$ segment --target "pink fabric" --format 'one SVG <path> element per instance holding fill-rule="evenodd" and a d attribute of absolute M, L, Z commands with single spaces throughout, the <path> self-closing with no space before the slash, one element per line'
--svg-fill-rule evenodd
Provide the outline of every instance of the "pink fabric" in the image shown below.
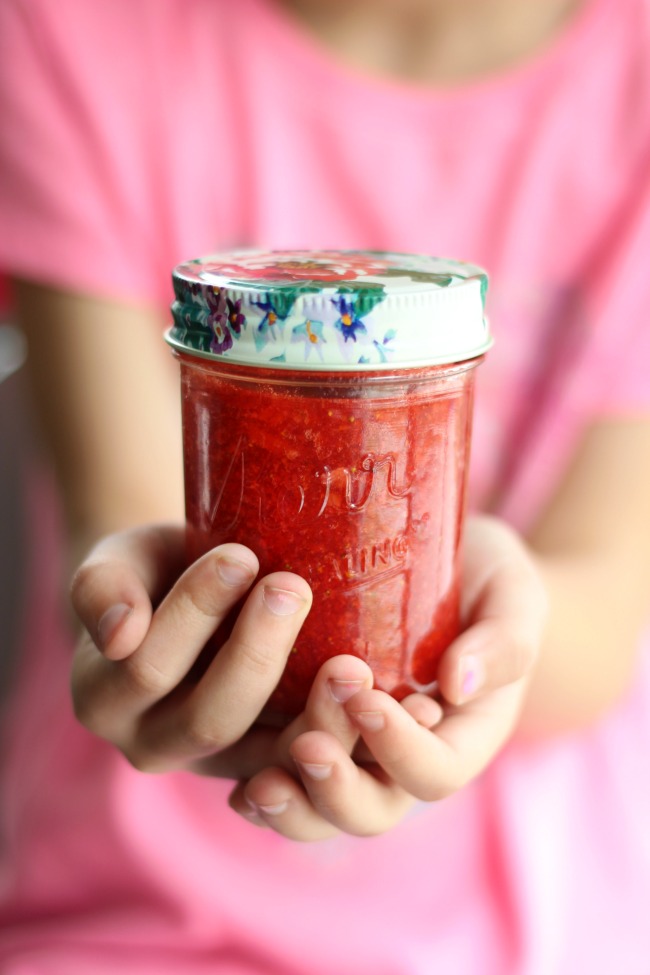
<path fill-rule="evenodd" d="M 561 37 L 533 60 L 487 81 L 441 92 L 366 78 L 333 60 L 270 0 L 119 0 L 90 4 L 77 0 L 4 0 L 0 13 L 0 200 L 4 223 L 0 241 L 0 264 L 10 272 L 87 292 L 163 305 L 170 299 L 169 270 L 178 260 L 237 245 L 378 247 L 439 253 L 482 263 L 492 275 L 490 312 L 497 343 L 480 372 L 472 489 L 473 505 L 490 503 L 523 529 L 552 492 L 586 423 L 605 414 L 646 414 L 650 406 L 650 277 L 646 269 L 650 245 L 650 6 L 643 0 L 590 0 Z M 66 694 L 70 641 L 56 596 L 57 526 L 48 491 L 31 497 L 36 569 L 24 664 L 5 735 L 3 834 L 5 849 L 0 967 L 6 975 L 221 973 L 225 975 L 328 975 L 353 971 L 378 975 L 612 975 L 647 975 L 650 965 L 650 669 L 647 652 L 640 652 L 638 682 L 614 713 L 582 735 L 533 747 L 510 746 L 477 782 L 445 803 L 417 809 L 398 830 L 373 840 L 340 839 L 314 846 L 295 845 L 241 822 L 224 806 L 229 784 L 181 775 L 147 778 L 74 724 Z"/>

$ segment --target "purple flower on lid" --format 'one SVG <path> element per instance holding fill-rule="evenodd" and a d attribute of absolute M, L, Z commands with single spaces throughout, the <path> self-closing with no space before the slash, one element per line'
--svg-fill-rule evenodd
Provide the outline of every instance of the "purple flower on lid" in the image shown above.
<path fill-rule="evenodd" d="M 228 322 L 230 329 L 238 335 L 241 334 L 241 330 L 246 324 L 246 317 L 241 311 L 241 299 L 234 301 L 228 298 L 227 300 L 228 316 Z"/>
<path fill-rule="evenodd" d="M 228 307 L 227 300 L 220 289 L 215 288 L 206 290 L 205 294 L 209 312 L 207 322 L 213 334 L 210 344 L 210 351 L 222 354 L 232 347 L 233 343 L 232 335 L 228 326 Z"/>
<path fill-rule="evenodd" d="M 350 339 L 355 342 L 357 341 L 357 333 L 367 333 L 367 328 L 357 313 L 354 302 L 344 297 L 340 296 L 332 300 L 332 302 L 339 312 L 339 319 L 335 322 L 335 326 L 343 335 L 345 343 Z"/>

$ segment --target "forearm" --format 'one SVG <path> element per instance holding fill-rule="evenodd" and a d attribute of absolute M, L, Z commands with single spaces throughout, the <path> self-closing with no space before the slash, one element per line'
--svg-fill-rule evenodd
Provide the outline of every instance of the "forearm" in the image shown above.
<path fill-rule="evenodd" d="M 650 616 L 650 512 L 648 497 L 650 482 L 650 419 L 604 419 L 589 430 L 559 491 L 529 536 L 529 546 L 546 585 L 549 607 L 547 634 L 520 726 L 523 733 L 549 734 L 590 725 L 614 706 L 625 692 L 635 671 L 640 633 Z"/>
<path fill-rule="evenodd" d="M 178 385 L 171 358 L 161 339 L 161 318 L 155 310 L 126 306 L 19 283 L 17 289 L 19 318 L 27 334 L 29 346 L 28 367 L 41 426 L 54 461 L 63 496 L 71 542 L 77 554 L 102 535 L 142 522 L 182 518 L 182 488 Z"/>
<path fill-rule="evenodd" d="M 541 556 L 535 558 L 547 590 L 549 609 L 546 636 L 520 721 L 519 732 L 527 736 L 543 736 L 579 729 L 595 722 L 619 701 L 628 687 L 634 673 L 640 631 L 646 617 L 650 618 L 650 598 L 647 567 L 639 564 L 638 571 L 632 570 L 629 556 L 619 560 L 615 556 L 591 555 Z M 623 586 L 611 583 L 617 577 L 626 581 Z"/>

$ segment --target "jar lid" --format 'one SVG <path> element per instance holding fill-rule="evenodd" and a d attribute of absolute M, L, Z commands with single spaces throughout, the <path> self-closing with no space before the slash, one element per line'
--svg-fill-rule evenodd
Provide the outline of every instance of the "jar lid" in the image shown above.
<path fill-rule="evenodd" d="M 177 266 L 172 274 L 176 299 L 172 306 L 174 324 L 165 335 L 172 347 L 202 357 L 275 368 L 346 371 L 367 371 L 457 362 L 480 356 L 492 344 L 484 311 L 488 275 L 477 266 L 429 256 L 371 251 L 239 251 L 200 258 Z"/>

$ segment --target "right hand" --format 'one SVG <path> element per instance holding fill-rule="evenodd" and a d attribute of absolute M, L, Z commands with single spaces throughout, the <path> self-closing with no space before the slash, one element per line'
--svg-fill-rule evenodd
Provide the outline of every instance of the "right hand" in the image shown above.
<path fill-rule="evenodd" d="M 89 730 L 117 746 L 135 768 L 153 773 L 182 769 L 243 781 L 272 765 L 295 773 L 296 766 L 289 750 L 293 741 L 306 731 L 328 731 L 351 753 L 360 735 L 340 703 L 358 691 L 372 687 L 372 673 L 364 662 L 348 654 L 330 659 L 319 671 L 304 712 L 283 730 L 266 726 L 257 722 L 281 675 L 300 628 L 311 606 L 311 592 L 305 580 L 290 572 L 275 572 L 257 582 L 247 596 L 230 635 L 198 680 L 188 678 L 204 646 L 230 610 L 245 597 L 260 568 L 254 553 L 240 544 L 227 543 L 209 552 L 184 571 L 184 529 L 170 526 L 150 526 L 110 536 L 97 545 L 74 575 L 71 591 L 73 605 L 86 630 L 77 646 L 72 673 L 72 692 L 77 717 Z"/>

